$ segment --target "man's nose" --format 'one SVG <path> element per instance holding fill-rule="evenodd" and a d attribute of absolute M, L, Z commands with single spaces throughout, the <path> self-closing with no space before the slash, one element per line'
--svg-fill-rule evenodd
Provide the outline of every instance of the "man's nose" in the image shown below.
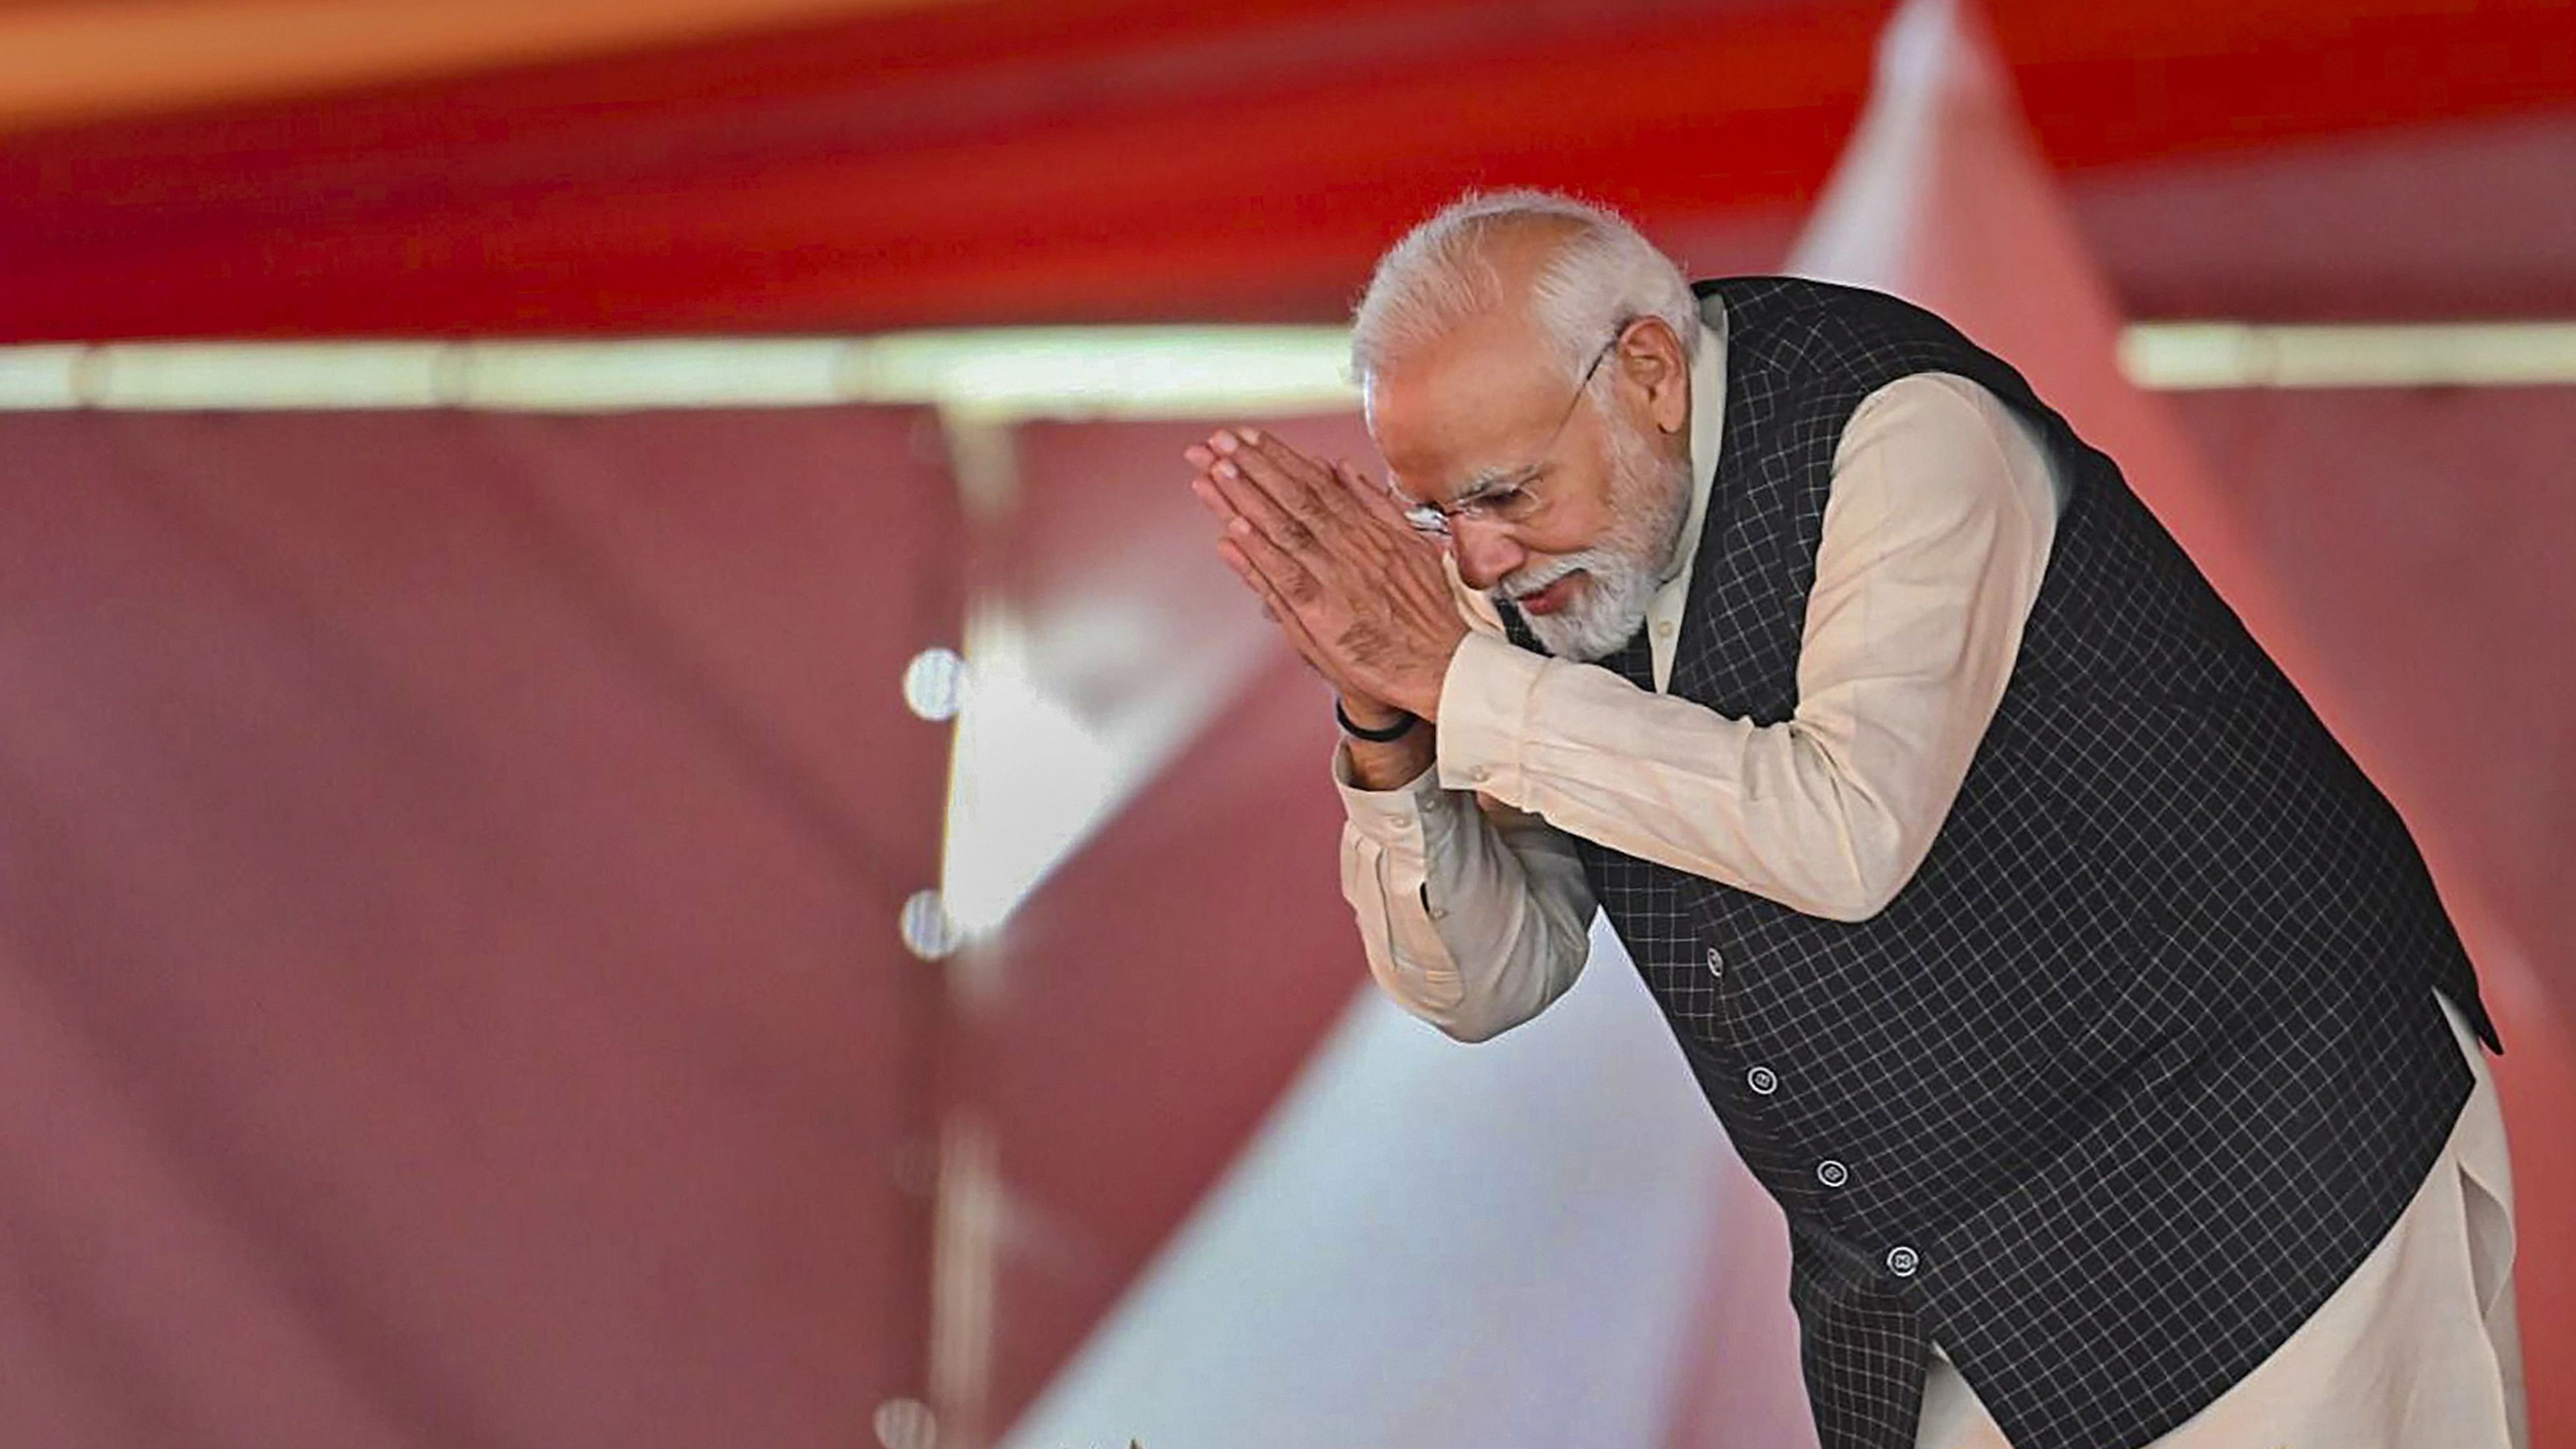
<path fill-rule="evenodd" d="M 1489 590 L 1498 582 L 1527 561 L 1527 551 L 1511 536 L 1507 527 L 1482 520 L 1470 518 L 1452 520 L 1455 559 L 1462 583 L 1480 592 Z"/>

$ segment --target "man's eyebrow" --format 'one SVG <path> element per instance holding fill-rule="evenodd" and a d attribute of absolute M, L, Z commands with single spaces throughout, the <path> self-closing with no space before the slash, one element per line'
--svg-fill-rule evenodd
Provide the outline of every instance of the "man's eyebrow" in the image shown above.
<path fill-rule="evenodd" d="M 1497 493 L 1521 486 L 1534 479 L 1544 469 L 1539 465 L 1523 465 L 1509 468 L 1487 468 L 1470 475 L 1466 486 L 1448 505 L 1453 508 L 1466 506 Z"/>

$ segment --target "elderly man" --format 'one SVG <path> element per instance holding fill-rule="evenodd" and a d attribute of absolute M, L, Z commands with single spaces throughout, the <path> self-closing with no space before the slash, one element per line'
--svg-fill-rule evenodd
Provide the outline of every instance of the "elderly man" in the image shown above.
<path fill-rule="evenodd" d="M 1244 427 L 1188 450 L 1227 560 L 1339 698 L 1344 885 L 1381 987 L 1455 1038 L 1485 1039 L 1541 1012 L 1582 968 L 1593 909 L 1606 911 L 1739 1154 L 1787 1214 L 1806 1385 L 1825 1447 L 2501 1449 L 2522 1439 L 2505 1141 L 2480 1043 L 2501 1050 L 2468 963 L 2403 823 L 2121 477 L 2006 365 L 1927 312 L 1879 293 L 1776 276 L 1691 284 L 1619 217 L 1559 196 L 1468 197 L 1391 248 L 1356 311 L 1353 353 L 1384 485 Z"/>

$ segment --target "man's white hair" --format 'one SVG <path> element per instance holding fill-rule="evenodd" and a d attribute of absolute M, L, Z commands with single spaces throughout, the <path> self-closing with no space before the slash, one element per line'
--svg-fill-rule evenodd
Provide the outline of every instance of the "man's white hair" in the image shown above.
<path fill-rule="evenodd" d="M 1469 192 L 1420 223 L 1384 253 L 1354 311 L 1351 360 L 1354 377 L 1362 386 L 1395 359 L 1474 316 L 1508 305 L 1488 244 L 1498 232 L 1540 220 L 1566 225 L 1567 241 L 1535 274 L 1530 301 L 1532 320 L 1549 341 L 1569 382 L 1581 374 L 1622 325 L 1642 315 L 1663 318 L 1692 357 L 1698 346 L 1697 303 L 1680 268 L 1617 213 L 1568 195 L 1527 188 L 1488 193 Z"/>

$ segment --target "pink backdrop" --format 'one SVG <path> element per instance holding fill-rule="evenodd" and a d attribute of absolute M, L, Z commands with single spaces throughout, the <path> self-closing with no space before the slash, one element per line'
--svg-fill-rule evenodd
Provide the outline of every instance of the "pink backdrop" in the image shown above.
<path fill-rule="evenodd" d="M 955 636 L 953 495 L 908 413 L 825 411 L 574 419 L 430 413 L 332 416 L 13 415 L 0 428 L 0 985 L 0 1337 L 0 1439 L 26 1445 L 851 1445 L 878 1399 L 918 1383 L 927 1217 L 913 1156 L 926 1128 L 935 980 L 897 944 L 899 902 L 934 877 L 945 733 L 906 714 L 895 685 L 911 651 Z"/>

